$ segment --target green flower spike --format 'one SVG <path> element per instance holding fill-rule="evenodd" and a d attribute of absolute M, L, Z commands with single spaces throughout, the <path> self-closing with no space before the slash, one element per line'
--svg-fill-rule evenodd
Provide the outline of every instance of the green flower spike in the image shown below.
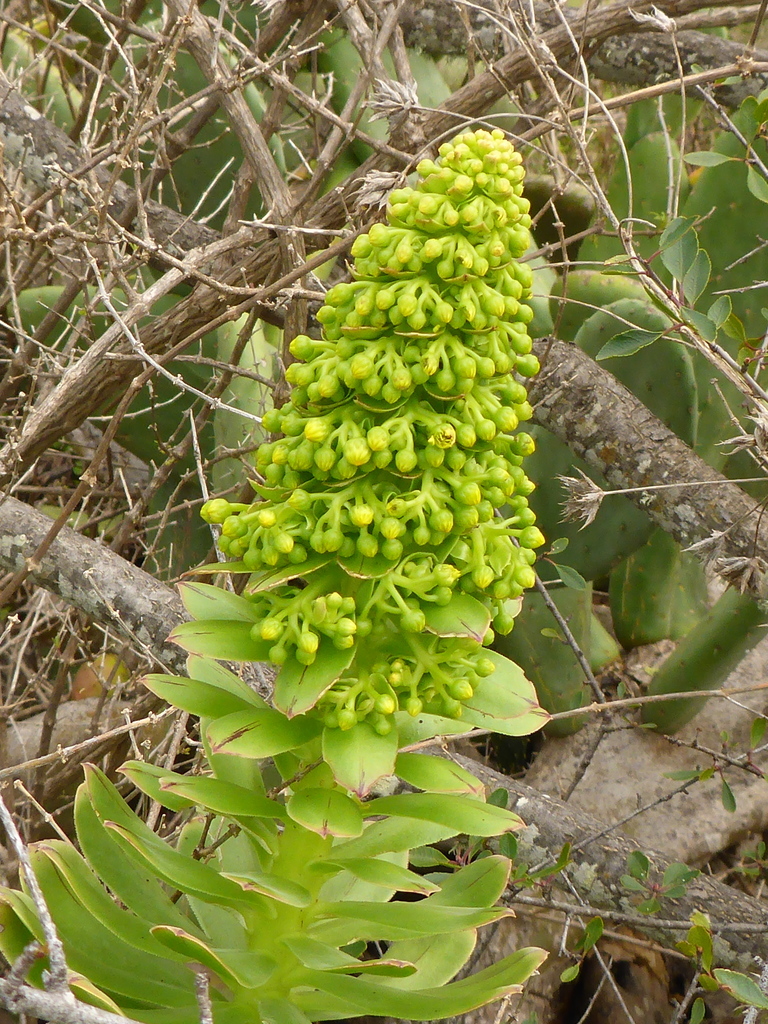
<path fill-rule="evenodd" d="M 203 506 L 203 518 L 221 525 L 220 549 L 252 574 L 245 594 L 252 607 L 251 654 L 280 664 L 274 704 L 287 713 L 317 715 L 328 729 L 347 731 L 365 723 L 381 738 L 412 717 L 462 718 L 466 727 L 535 711 L 539 720 L 515 731 L 531 731 L 546 720 L 517 667 L 487 649 L 495 633 L 510 631 L 518 597 L 534 583 L 534 552 L 544 541 L 526 501 L 533 488 L 521 465 L 534 446 L 530 434 L 514 432 L 532 413 L 522 381 L 539 370 L 529 338 L 531 271 L 518 261 L 530 244 L 528 202 L 522 196 L 522 159 L 502 132 L 477 130 L 441 145 L 438 160 L 420 162 L 418 184 L 391 193 L 386 224 L 376 224 L 353 243 L 354 280 L 332 287 L 319 314 L 322 338 L 296 337 L 290 347 L 297 361 L 286 372 L 293 389 L 291 403 L 264 416 L 265 429 L 283 436 L 259 449 L 256 465 L 264 482 L 253 486 L 262 499 L 247 507 L 215 499 Z M 513 688 L 500 712 L 489 705 L 503 687 Z M 444 721 L 429 732 L 454 731 Z"/>

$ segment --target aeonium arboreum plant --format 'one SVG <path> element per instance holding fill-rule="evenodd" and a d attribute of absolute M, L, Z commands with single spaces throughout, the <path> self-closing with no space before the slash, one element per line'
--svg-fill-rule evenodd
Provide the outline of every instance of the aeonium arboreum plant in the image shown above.
<path fill-rule="evenodd" d="M 296 337 L 290 349 L 299 360 L 286 371 L 293 390 L 290 404 L 265 415 L 264 427 L 283 436 L 259 449 L 257 465 L 263 481 L 252 485 L 261 499 L 248 506 L 216 498 L 203 508 L 204 519 L 221 525 L 220 550 L 239 561 L 227 568 L 251 574 L 241 602 L 201 583 L 183 587 L 185 603 L 197 621 L 176 629 L 176 639 L 193 653 L 277 663 L 274 705 L 290 718 L 306 714 L 323 725 L 323 752 L 338 781 L 362 795 L 380 777 L 391 773 L 398 745 L 428 736 L 482 726 L 519 736 L 540 727 L 546 718 L 518 667 L 487 648 L 496 632 L 510 632 L 518 598 L 534 581 L 534 550 L 544 541 L 526 501 L 533 487 L 520 465 L 534 443 L 517 425 L 532 415 L 521 381 L 539 370 L 527 331 L 531 272 L 517 260 L 530 244 L 528 203 L 522 196 L 521 158 L 499 130 L 464 134 L 440 147 L 439 160 L 419 163 L 419 184 L 391 193 L 386 220 L 354 241 L 354 281 L 333 286 L 319 312 L 322 338 Z M 229 620 L 226 644 L 218 641 L 221 620 Z M 350 758 L 355 757 L 361 773 L 355 780 Z"/>
<path fill-rule="evenodd" d="M 243 596 L 203 584 L 184 584 L 184 600 L 194 619 L 173 634 L 190 651 L 188 679 L 154 674 L 145 681 L 156 694 L 199 718 L 201 751 L 185 774 L 135 760 L 123 766 L 124 776 L 165 809 L 162 836 L 147 826 L 103 773 L 90 767 L 74 807 L 78 845 L 49 840 L 34 847 L 32 861 L 66 951 L 73 989 L 81 998 L 148 1024 L 186 1024 L 199 1018 L 199 977 L 206 979 L 214 1024 L 304 1024 L 365 1014 L 427 1020 L 459 1014 L 518 990 L 546 955 L 540 949 L 522 949 L 492 967 L 448 985 L 474 949 L 478 928 L 507 914 L 494 906 L 508 881 L 510 861 L 491 853 L 466 864 L 428 847 L 466 834 L 489 839 L 523 824 L 517 816 L 487 802 L 476 778 L 449 760 L 400 749 L 427 737 L 482 726 L 511 734 L 529 734 L 548 720 L 519 668 L 486 648 L 495 631 L 511 629 L 515 598 L 532 582 L 532 549 L 542 541 L 525 501 L 531 486 L 519 465 L 531 439 L 513 431 L 531 412 L 513 370 L 527 376 L 537 369 L 525 328 L 530 275 L 515 261 L 529 243 L 519 158 L 501 132 L 478 131 L 441 147 L 439 161 L 420 164 L 421 184 L 393 193 L 387 220 L 356 241 L 356 281 L 329 291 L 322 339 L 296 338 L 292 404 L 269 415 L 268 427 L 285 436 L 260 451 L 260 502 L 239 507 L 217 498 L 204 508 L 207 520 L 222 523 L 222 546 L 250 576 Z M 28 977 L 43 982 L 44 937 L 30 893 L 5 889 L 0 902 L 0 948 L 11 964 L 36 941 L 41 952 Z M 214 660 L 276 662 L 280 666 L 271 703 Z M 375 782 L 397 776 L 416 792 L 369 794 Z"/>

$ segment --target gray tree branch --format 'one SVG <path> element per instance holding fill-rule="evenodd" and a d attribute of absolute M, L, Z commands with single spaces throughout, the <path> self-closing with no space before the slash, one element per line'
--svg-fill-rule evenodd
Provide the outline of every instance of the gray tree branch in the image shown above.
<path fill-rule="evenodd" d="M 120 221 L 126 211 L 136 209 L 135 188 L 115 178 L 104 162 L 105 156 L 92 156 L 81 151 L 64 132 L 25 101 L 0 69 L 0 143 L 4 148 L 4 159 L 17 168 L 28 181 L 44 191 L 61 187 L 63 203 L 79 216 L 87 213 L 92 205 L 91 184 L 85 176 L 85 168 L 92 167 L 92 175 L 97 187 L 105 190 L 103 197 L 112 216 Z M 154 243 L 176 255 L 182 255 L 191 249 L 209 244 L 220 237 L 219 232 L 200 224 L 153 200 L 146 200 L 145 208 Z"/>
<path fill-rule="evenodd" d="M 604 43 L 588 52 L 587 65 L 592 75 L 601 80 L 635 86 L 645 86 L 677 78 L 679 74 L 678 56 L 685 72 L 689 74 L 694 66 L 706 70 L 733 64 L 744 55 L 744 44 L 715 36 L 687 27 L 691 22 L 699 24 L 703 16 L 697 12 L 680 17 L 677 37 L 657 31 L 628 33 L 608 38 Z M 401 23 L 406 43 L 434 56 L 466 54 L 468 42 L 466 26 L 456 15 L 457 4 L 443 0 L 414 0 L 402 14 Z M 508 20 L 499 15 L 492 0 L 481 0 L 465 7 L 472 30 L 473 41 L 482 54 L 498 59 L 503 52 L 504 37 L 515 30 Z M 726 106 L 735 107 L 748 95 L 756 95 L 768 85 L 768 72 L 760 71 L 742 79 L 739 84 L 722 87 L 717 96 Z M 746 22 L 757 14 L 757 7 L 752 5 L 741 10 L 713 12 L 705 20 L 707 24 L 732 23 L 737 17 Z M 556 27 L 558 20 L 549 5 L 534 3 L 533 8 L 538 29 L 542 32 Z M 561 8 L 563 15 L 576 26 L 579 12 L 574 8 Z M 755 60 L 768 61 L 768 51 L 754 51 Z"/>
<path fill-rule="evenodd" d="M 138 1024 L 131 1019 L 82 1002 L 70 994 L 45 991 L 26 984 L 19 984 L 6 979 L 0 979 L 0 1003 L 13 1013 L 26 1015 L 31 1018 L 39 1018 L 55 1024 Z"/>
<path fill-rule="evenodd" d="M 188 617 L 176 591 L 114 553 L 103 543 L 86 538 L 68 527 L 64 527 L 40 562 L 32 565 L 29 579 L 101 623 L 107 625 L 129 639 L 141 652 L 150 654 L 170 670 L 184 673 L 186 653 L 166 639 L 173 627 Z M 26 568 L 51 529 L 51 519 L 12 497 L 5 497 L 0 502 L 0 568 L 13 573 Z"/>
<path fill-rule="evenodd" d="M 701 911 L 710 915 L 714 934 L 717 965 L 750 971 L 755 957 L 768 958 L 768 934 L 765 927 L 765 908 L 763 903 L 703 873 L 688 884 L 686 894 L 679 899 L 664 901 L 661 917 L 680 920 L 681 924 L 676 932 L 655 923 L 652 914 L 641 927 L 629 894 L 620 883 L 621 876 L 627 874 L 627 857 L 637 848 L 634 842 L 620 832 L 552 797 L 498 773 L 470 758 L 457 755 L 456 760 L 485 784 L 490 791 L 501 788 L 509 793 L 509 805 L 526 823 L 527 828 L 518 835 L 518 862 L 532 869 L 555 863 L 564 845 L 572 843 L 572 860 L 565 872 L 579 898 L 589 907 L 600 910 L 632 914 L 634 926 L 668 947 L 683 938 L 693 911 Z M 656 869 L 662 875 L 669 863 L 663 854 L 645 850 Z M 558 886 L 558 897 L 578 909 L 579 903 L 567 889 L 562 895 Z M 506 898 L 514 906 L 515 892 L 511 891 Z"/>
<path fill-rule="evenodd" d="M 633 394 L 575 345 L 544 340 L 535 343 L 537 353 L 546 363 L 530 389 L 535 421 L 545 427 L 606 478 L 612 489 L 674 484 L 673 488 L 628 494 L 629 498 L 684 546 L 702 544 L 697 552 L 734 583 L 742 584 L 760 599 L 768 596 L 768 526 L 760 504 L 749 497 L 740 487 L 712 469 L 644 406 Z M 694 481 L 719 481 L 718 486 L 694 487 Z"/>

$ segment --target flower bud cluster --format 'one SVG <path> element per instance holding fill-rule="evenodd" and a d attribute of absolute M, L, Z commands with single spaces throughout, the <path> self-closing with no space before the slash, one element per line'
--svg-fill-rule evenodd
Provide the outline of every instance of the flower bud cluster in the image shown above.
<path fill-rule="evenodd" d="M 508 632 L 513 622 L 506 603 L 534 583 L 534 550 L 544 541 L 526 500 L 533 488 L 521 466 L 534 441 L 517 427 L 533 415 L 522 381 L 539 370 L 529 338 L 531 273 L 518 259 L 529 245 L 528 203 L 522 196 L 522 161 L 501 131 L 465 133 L 440 147 L 438 160 L 420 162 L 418 185 L 391 193 L 386 224 L 377 224 L 354 242 L 355 280 L 332 287 L 318 315 L 323 338 L 296 337 L 291 344 L 291 403 L 264 416 L 265 429 L 282 436 L 258 450 L 259 491 L 266 501 L 234 506 L 219 498 L 204 506 L 204 519 L 221 524 L 220 549 L 254 573 L 297 567 L 307 586 L 282 585 L 253 595 L 262 616 L 253 636 L 275 642 L 269 657 L 280 665 L 292 656 L 307 666 L 320 656 L 324 637 L 340 650 L 356 648 L 351 668 L 321 699 L 318 709 L 327 725 L 348 728 L 365 718 L 381 733 L 388 731 L 394 710 L 455 716 L 493 666 L 476 638 L 427 635 L 429 609 L 448 606 L 455 592 L 473 595 L 490 610 L 495 631 Z"/>

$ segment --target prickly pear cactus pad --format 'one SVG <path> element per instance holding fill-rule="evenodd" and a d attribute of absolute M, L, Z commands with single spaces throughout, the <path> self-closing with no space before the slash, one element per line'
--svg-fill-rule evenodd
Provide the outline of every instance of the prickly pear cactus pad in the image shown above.
<path fill-rule="evenodd" d="M 511 630 L 516 599 L 534 583 L 534 551 L 544 540 L 526 500 L 534 487 L 521 466 L 534 441 L 517 427 L 532 414 L 523 382 L 539 370 L 527 331 L 531 273 L 518 259 L 530 245 L 528 203 L 522 196 L 522 159 L 501 131 L 478 130 L 441 145 L 438 159 L 418 164 L 418 184 L 391 193 L 386 224 L 378 223 L 353 243 L 354 280 L 331 287 L 318 314 L 323 337 L 298 336 L 291 342 L 291 403 L 264 416 L 264 428 L 282 437 L 258 449 L 257 468 L 263 482 L 253 485 L 261 500 L 247 506 L 216 499 L 203 506 L 203 518 L 221 526 L 220 549 L 252 576 L 244 593 L 252 608 L 249 655 L 280 665 L 274 704 L 290 716 L 310 712 L 328 729 L 346 731 L 366 722 L 382 738 L 405 716 L 433 715 L 479 725 L 491 713 L 490 696 L 515 669 L 512 697 L 493 713 L 526 720 L 503 731 L 529 732 L 547 720 L 518 669 L 487 648 L 495 634 Z"/>

